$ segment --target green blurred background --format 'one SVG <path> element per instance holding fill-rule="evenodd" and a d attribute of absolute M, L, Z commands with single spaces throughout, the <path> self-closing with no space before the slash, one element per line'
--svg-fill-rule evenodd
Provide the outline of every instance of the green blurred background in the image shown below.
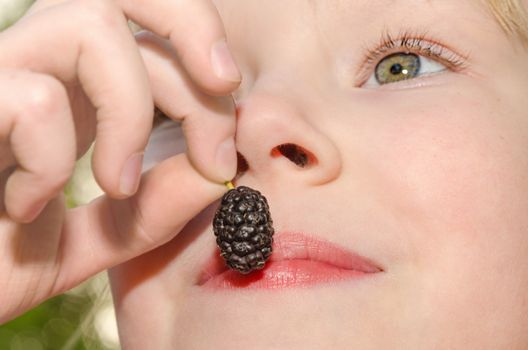
<path fill-rule="evenodd" d="M 114 312 L 106 274 L 102 273 L 74 289 L 64 294 L 51 299 L 19 317 L 5 324 L 0 325 L 0 350 L 84 350 L 109 350 L 120 349 Z M 89 159 L 91 151 L 85 157 L 78 161 L 75 173 L 66 190 L 69 206 L 73 207 L 90 201 L 101 193 L 92 176 Z M 0 32 L 16 22 L 35 0 L 0 0 Z"/>

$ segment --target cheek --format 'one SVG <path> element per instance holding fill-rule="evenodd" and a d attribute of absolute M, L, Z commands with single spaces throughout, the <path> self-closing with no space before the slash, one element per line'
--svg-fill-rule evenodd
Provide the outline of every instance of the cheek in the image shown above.
<path fill-rule="evenodd" d="M 439 251 L 438 244 L 458 241 L 458 245 L 471 245 L 471 250 L 498 248 L 505 241 L 515 241 L 527 245 L 528 211 L 528 117 L 524 111 L 526 103 L 521 99 L 513 101 L 501 97 L 507 95 L 491 88 L 477 86 L 474 82 L 456 81 L 457 84 L 406 91 L 381 92 L 362 97 L 352 105 L 339 108 L 352 112 L 341 116 L 339 128 L 334 127 L 333 135 L 342 150 L 346 181 L 361 184 L 364 197 L 374 197 L 396 215 L 405 216 L 415 223 L 417 233 L 401 238 L 415 241 L 418 255 L 428 256 L 426 250 Z"/>
<path fill-rule="evenodd" d="M 353 141 L 342 139 L 349 145 L 347 176 L 367 179 L 369 196 L 375 196 L 382 208 L 390 212 L 377 213 L 377 220 L 396 217 L 403 228 L 397 235 L 410 249 L 404 252 L 399 266 L 393 267 L 405 296 L 412 295 L 412 315 L 436 315 L 438 323 L 420 322 L 425 328 L 427 324 L 471 330 L 463 324 L 468 322 L 497 330 L 501 322 L 517 321 L 519 327 L 528 323 L 525 315 L 527 311 L 528 271 L 526 263 L 528 248 L 528 119 L 498 101 L 496 93 L 469 86 L 463 94 L 456 91 L 424 91 L 411 100 L 403 97 L 403 92 L 385 94 L 375 109 L 363 110 L 357 118 L 369 117 L 353 133 L 357 139 Z M 358 158 L 366 166 L 357 171 Z"/>
<path fill-rule="evenodd" d="M 426 95 L 422 100 L 423 108 L 417 107 L 407 113 L 403 112 L 381 131 L 380 140 L 381 144 L 376 150 L 381 153 L 374 156 L 384 160 L 380 165 L 382 173 L 387 174 L 387 186 L 393 186 L 402 197 L 392 198 L 422 218 L 425 230 L 430 233 L 421 248 L 430 245 L 437 249 L 437 244 L 452 240 L 471 245 L 474 250 L 489 249 L 491 243 L 498 244 L 504 240 L 505 236 L 525 242 L 523 233 L 528 223 L 528 176 L 528 120 L 523 121 L 520 116 L 509 114 L 493 95 L 475 89 L 465 91 L 464 95 L 457 93 L 444 93 L 443 98 L 428 101 Z"/>

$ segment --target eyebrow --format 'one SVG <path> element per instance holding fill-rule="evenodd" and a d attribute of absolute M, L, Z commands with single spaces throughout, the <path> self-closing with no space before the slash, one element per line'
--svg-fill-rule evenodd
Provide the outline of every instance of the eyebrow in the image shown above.
<path fill-rule="evenodd" d="M 426 4 L 430 6 L 434 3 L 439 2 L 434 0 L 358 0 L 338 0 L 334 2 L 337 3 L 337 7 L 343 8 L 343 5 L 347 5 L 358 4 L 360 8 L 376 6 L 384 5 L 385 4 L 393 6 L 400 4 L 405 4 L 414 3 L 417 5 L 422 5 Z M 317 6 L 321 4 L 318 0 L 307 0 L 315 11 Z M 330 5 L 332 1 L 328 1 L 323 3 L 326 5 Z"/>

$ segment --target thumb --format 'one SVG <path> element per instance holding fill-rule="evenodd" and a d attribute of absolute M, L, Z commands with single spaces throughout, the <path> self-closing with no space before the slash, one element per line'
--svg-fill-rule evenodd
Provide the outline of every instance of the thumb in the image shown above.
<path fill-rule="evenodd" d="M 163 244 L 171 239 L 195 216 L 223 194 L 228 189 L 222 184 L 216 184 L 205 179 L 193 168 L 186 155 L 180 154 L 164 161 L 145 174 L 137 193 L 126 200 L 114 200 L 104 195 L 86 206 L 73 209 L 68 212 L 63 230 L 61 260 L 63 270 L 60 274 L 61 281 L 57 281 L 57 289 L 67 289 L 96 273 L 121 263 Z"/>

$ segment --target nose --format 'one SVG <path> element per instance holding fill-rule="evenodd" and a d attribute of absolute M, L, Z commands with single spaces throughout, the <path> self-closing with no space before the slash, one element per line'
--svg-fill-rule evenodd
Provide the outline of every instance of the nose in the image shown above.
<path fill-rule="evenodd" d="M 317 117 L 324 118 L 324 116 L 317 116 L 309 115 L 310 111 L 305 110 L 298 101 L 289 100 L 276 94 L 259 92 L 251 94 L 244 99 L 237 101 L 237 122 L 236 145 L 239 152 L 242 156 L 242 167 L 239 160 L 239 169 L 243 171 L 242 176 L 247 175 L 261 182 L 278 181 L 300 185 L 308 185 L 315 186 L 331 182 L 338 178 L 341 172 L 342 164 L 340 153 L 328 135 L 317 127 Z"/>

